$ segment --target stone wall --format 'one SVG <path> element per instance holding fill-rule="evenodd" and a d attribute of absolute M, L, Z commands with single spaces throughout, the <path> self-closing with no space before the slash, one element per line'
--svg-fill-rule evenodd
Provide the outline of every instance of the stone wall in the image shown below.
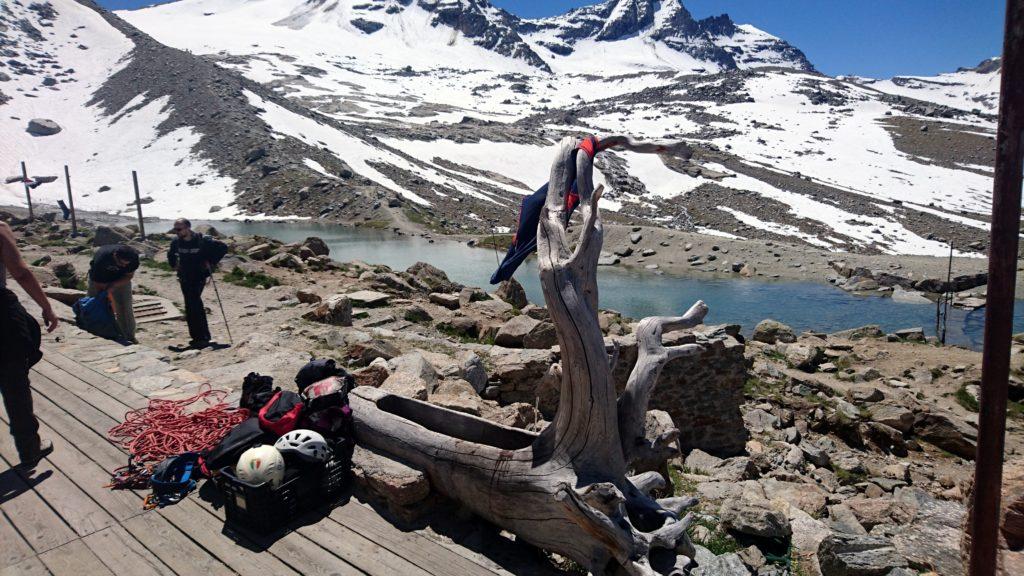
<path fill-rule="evenodd" d="M 681 433 L 680 442 L 684 453 L 694 447 L 719 456 L 729 456 L 742 453 L 747 437 L 739 408 L 743 400 L 743 389 L 749 365 L 745 357 L 738 326 L 718 326 L 666 334 L 663 340 L 667 346 L 698 342 L 706 346 L 705 352 L 698 357 L 677 359 L 665 366 L 652 397 L 650 408 L 668 411 Z M 501 403 L 523 402 L 538 406 L 545 418 L 551 419 L 558 404 L 558 380 L 544 376 L 548 367 L 559 360 L 558 351 L 493 348 L 488 353 L 488 371 L 499 392 L 498 398 Z M 618 361 L 612 374 L 620 393 L 637 359 L 637 346 L 634 334 L 605 338 L 610 354 L 616 341 L 620 348 Z"/>

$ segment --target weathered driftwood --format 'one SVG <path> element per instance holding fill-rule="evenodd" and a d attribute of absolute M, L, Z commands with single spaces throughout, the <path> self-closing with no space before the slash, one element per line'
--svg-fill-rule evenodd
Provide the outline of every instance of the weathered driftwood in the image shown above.
<path fill-rule="evenodd" d="M 629 477 L 633 462 L 665 460 L 666 446 L 674 441 L 679 431 L 666 426 L 652 439 L 644 437 L 648 400 L 662 368 L 670 359 L 699 352 L 698 345 L 662 346 L 661 333 L 700 324 L 708 309 L 700 301 L 681 317 L 643 319 L 638 328 L 639 357 L 621 398 L 617 398 L 609 361 L 597 317 L 597 263 L 602 245 L 602 228 L 598 208 L 601 189 L 594 190 L 592 182 L 593 159 L 576 149 L 579 140 L 563 139 L 552 167 L 549 192 L 538 230 L 539 268 L 546 304 L 555 326 L 561 351 L 559 405 L 553 422 L 540 435 L 505 427 L 474 417 L 369 388 L 357 388 L 352 396 L 357 440 L 422 468 L 438 490 L 530 543 L 573 559 L 595 574 L 679 574 L 692 558 L 693 548 L 685 534 L 692 517 L 679 515 L 696 501 L 690 498 L 654 499 L 650 494 L 666 485 L 664 476 L 651 470 Z M 581 199 L 582 228 L 577 246 L 571 247 L 564 223 L 564 195 L 575 179 Z M 599 150 L 615 146 L 641 152 L 687 153 L 684 146 L 636 142 L 622 136 L 602 140 Z"/>

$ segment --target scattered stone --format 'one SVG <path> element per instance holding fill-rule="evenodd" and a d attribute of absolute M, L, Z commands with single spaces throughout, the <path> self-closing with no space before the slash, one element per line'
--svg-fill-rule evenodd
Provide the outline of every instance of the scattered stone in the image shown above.
<path fill-rule="evenodd" d="M 305 319 L 337 326 L 352 326 L 352 301 L 346 295 L 336 294 L 323 301 L 313 310 L 303 316 Z"/>
<path fill-rule="evenodd" d="M 790 536 L 792 531 L 787 517 L 782 513 L 772 508 L 766 500 L 751 501 L 736 499 L 726 500 L 719 513 L 723 527 L 741 534 L 765 538 L 784 538 Z"/>
<path fill-rule="evenodd" d="M 296 293 L 296 297 L 300 303 L 307 304 L 318 304 L 324 299 L 315 292 L 309 289 L 299 289 Z"/>
<path fill-rule="evenodd" d="M 778 342 L 787 343 L 791 343 L 796 341 L 796 337 L 792 328 L 775 320 L 769 319 L 764 319 L 755 328 L 753 335 L 754 340 L 770 344 L 774 344 Z"/>
<path fill-rule="evenodd" d="M 407 321 L 417 323 L 423 323 L 432 321 L 433 317 L 421 306 L 414 304 L 406 308 L 403 314 L 403 318 Z"/>
<path fill-rule="evenodd" d="M 642 234 L 635 232 L 631 233 L 629 237 L 632 244 L 637 244 L 642 240 L 643 236 Z"/>
<path fill-rule="evenodd" d="M 391 297 L 387 294 L 380 292 L 368 290 L 363 290 L 346 294 L 346 295 L 352 302 L 354 306 L 366 308 L 372 308 L 387 305 Z"/>
<path fill-rule="evenodd" d="M 27 126 L 26 131 L 34 136 L 45 136 L 54 135 L 62 131 L 61 126 L 52 120 L 40 118 L 30 120 Z"/>
<path fill-rule="evenodd" d="M 458 310 L 461 306 L 459 296 L 456 294 L 440 293 L 430 293 L 429 298 L 430 302 L 443 307 L 453 310 Z"/>
<path fill-rule="evenodd" d="M 506 322 L 498 332 L 495 338 L 495 345 L 513 348 L 520 348 L 524 347 L 524 338 L 541 323 L 534 319 L 524 315 L 520 315 L 514 317 Z"/>
<path fill-rule="evenodd" d="M 521 309 L 525 307 L 529 303 L 524 289 L 520 283 L 513 278 L 502 282 L 495 293 L 497 297 L 515 307 Z"/>
<path fill-rule="evenodd" d="M 818 549 L 818 559 L 822 573 L 831 576 L 885 576 L 893 569 L 907 567 L 907 562 L 896 550 L 892 542 L 882 537 L 837 533 L 832 533 L 822 541 Z"/>

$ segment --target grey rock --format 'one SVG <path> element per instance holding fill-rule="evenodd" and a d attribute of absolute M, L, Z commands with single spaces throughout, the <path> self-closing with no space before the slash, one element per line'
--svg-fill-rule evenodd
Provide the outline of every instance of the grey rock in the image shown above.
<path fill-rule="evenodd" d="M 796 341 L 796 337 L 792 328 L 773 319 L 764 319 L 755 328 L 753 335 L 754 340 L 770 344 L 774 344 L 778 342 L 791 343 Z"/>
<path fill-rule="evenodd" d="M 732 499 L 726 501 L 720 510 L 719 515 L 723 526 L 728 529 L 746 535 L 767 538 L 782 538 L 790 536 L 791 530 L 789 521 L 785 514 L 772 508 L 766 500 L 752 500 Z"/>
<path fill-rule="evenodd" d="M 907 567 L 907 560 L 898 553 L 892 542 L 884 538 L 872 536 L 840 533 L 833 533 L 822 541 L 818 549 L 818 558 L 822 573 L 831 576 L 884 576 L 894 569 Z"/>
<path fill-rule="evenodd" d="M 506 322 L 498 332 L 495 338 L 495 344 L 499 346 L 514 348 L 519 348 L 524 347 L 524 340 L 527 335 L 541 323 L 534 319 L 524 315 L 520 315 L 514 317 Z"/>
<path fill-rule="evenodd" d="M 502 300 L 517 308 L 522 309 L 529 303 L 524 289 L 520 283 L 513 278 L 502 282 L 499 286 L 495 294 Z"/>
<path fill-rule="evenodd" d="M 453 310 L 459 309 L 461 305 L 459 297 L 457 294 L 443 293 L 430 293 L 429 298 L 431 303 Z"/>
<path fill-rule="evenodd" d="M 62 127 L 53 120 L 37 118 L 30 120 L 25 131 L 35 136 L 47 136 L 56 134 L 62 131 Z"/>
<path fill-rule="evenodd" d="M 633 244 L 637 244 L 642 240 L 643 236 L 642 234 L 638 233 L 631 233 L 629 239 L 630 237 L 630 242 Z"/>

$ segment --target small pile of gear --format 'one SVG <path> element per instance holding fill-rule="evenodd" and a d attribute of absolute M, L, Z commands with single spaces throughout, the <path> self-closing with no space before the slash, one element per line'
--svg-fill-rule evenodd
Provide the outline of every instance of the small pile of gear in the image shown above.
<path fill-rule="evenodd" d="M 129 414 L 128 422 L 112 429 L 111 436 L 132 453 L 127 467 L 116 470 L 110 487 L 153 490 L 145 504 L 147 508 L 171 505 L 188 495 L 202 478 L 213 478 L 224 496 L 227 523 L 266 533 L 280 528 L 303 509 L 335 500 L 348 481 L 353 450 L 351 409 L 347 398 L 355 380 L 330 359 L 311 360 L 295 377 L 297 392 L 274 387 L 273 377 L 252 373 L 245 377 L 238 407 L 228 407 L 220 401 L 205 410 L 205 418 L 187 430 L 202 443 L 185 443 L 178 425 L 166 432 L 165 416 L 169 411 L 181 418 L 195 419 L 195 414 L 183 414 L 185 407 L 198 401 L 194 398 L 165 405 L 160 404 Z M 205 391 L 198 396 L 209 403 L 211 395 L 223 401 L 222 393 Z M 154 456 L 165 456 L 159 464 L 153 465 Z M 164 439 L 154 442 L 154 435 Z"/>

